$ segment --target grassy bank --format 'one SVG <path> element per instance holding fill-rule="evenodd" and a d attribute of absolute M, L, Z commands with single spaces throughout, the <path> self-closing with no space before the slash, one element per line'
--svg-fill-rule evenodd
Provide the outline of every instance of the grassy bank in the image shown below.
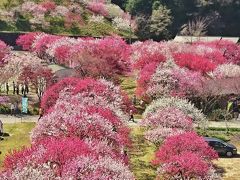
<path fill-rule="evenodd" d="M 30 145 L 30 132 L 33 128 L 35 125 L 35 123 L 15 123 L 13 124 L 4 124 L 4 132 L 8 133 L 11 135 L 8 137 L 4 137 L 6 138 L 2 141 L 0 141 L 0 150 L 2 153 L 0 156 L 0 166 L 1 166 L 5 156 L 8 152 L 14 149 L 18 149 L 22 147 L 22 146 L 26 146 Z"/>

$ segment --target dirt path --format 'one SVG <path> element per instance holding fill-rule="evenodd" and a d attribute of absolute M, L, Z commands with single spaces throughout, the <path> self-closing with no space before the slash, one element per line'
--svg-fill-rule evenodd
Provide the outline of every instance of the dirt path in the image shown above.
<path fill-rule="evenodd" d="M 0 114 L 0 118 L 4 125 L 5 124 L 13 123 L 28 122 L 37 122 L 39 116 L 31 116 L 27 115 L 19 116 L 21 115 L 17 116 L 5 115 Z"/>

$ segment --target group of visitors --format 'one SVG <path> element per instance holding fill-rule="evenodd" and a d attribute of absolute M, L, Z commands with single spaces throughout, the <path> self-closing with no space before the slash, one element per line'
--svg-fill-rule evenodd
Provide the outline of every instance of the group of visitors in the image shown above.
<path fill-rule="evenodd" d="M 21 90 L 21 94 L 25 96 L 29 93 L 29 88 L 27 83 L 26 82 L 22 84 L 17 83 L 19 82 L 15 83 L 14 80 L 12 84 L 13 94 L 17 94 L 18 95 L 20 94 L 20 90 Z M 6 86 L 6 91 L 7 95 L 9 92 L 9 88 L 10 90 L 9 85 L 7 81 Z M 21 89 L 20 87 L 21 85 Z"/>

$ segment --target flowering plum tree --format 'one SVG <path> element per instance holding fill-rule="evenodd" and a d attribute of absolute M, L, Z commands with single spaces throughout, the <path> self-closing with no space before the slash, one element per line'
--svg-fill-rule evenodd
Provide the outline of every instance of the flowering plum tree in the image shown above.
<path fill-rule="evenodd" d="M 41 100 L 41 108 L 44 109 L 45 114 L 51 107 L 53 107 L 59 97 L 59 93 L 65 88 L 68 86 L 73 87 L 77 86 L 75 85 L 81 80 L 77 78 L 65 78 L 63 79 L 57 83 L 49 87 L 43 95 L 42 99 Z"/>
<path fill-rule="evenodd" d="M 240 77 L 240 66 L 235 64 L 225 64 L 218 66 L 214 71 L 210 73 L 210 77 L 211 75 L 212 77 L 217 79 L 230 78 Z"/>
<path fill-rule="evenodd" d="M 212 71 L 216 68 L 216 64 L 215 64 L 207 59 L 201 56 L 188 53 L 177 53 L 179 54 L 175 54 L 174 57 L 176 64 L 180 66 L 181 67 L 185 67 L 191 70 L 196 71 L 203 73 L 210 72 L 208 71 Z"/>
<path fill-rule="evenodd" d="M 55 179 L 67 179 L 76 177 L 81 176 L 82 179 L 97 179 L 104 180 L 105 177 L 109 177 L 111 179 L 115 177 L 121 180 L 127 179 L 131 180 L 134 179 L 133 175 L 125 164 L 120 161 L 109 156 L 101 155 L 86 143 L 76 138 L 68 137 L 69 138 L 57 139 L 51 138 L 43 139 L 34 144 L 29 148 L 25 148 L 19 151 L 14 151 L 12 154 L 8 155 L 4 162 L 4 171 L 0 175 L 0 179 L 14 179 L 18 178 L 23 179 L 27 179 L 31 178 L 36 179 L 46 179 L 50 178 Z"/>
<path fill-rule="evenodd" d="M 18 46 L 22 46 L 22 49 L 25 50 L 31 51 L 32 49 L 32 45 L 35 40 L 36 36 L 40 33 L 33 32 L 28 33 L 23 35 L 20 35 L 16 41 L 16 43 Z"/>
<path fill-rule="evenodd" d="M 82 96 L 87 97 L 88 97 L 93 100 L 100 101 L 100 99 L 104 99 L 104 103 L 105 102 L 109 104 L 112 104 L 113 107 L 120 110 L 129 111 L 129 109 L 133 109 L 134 110 L 133 106 L 129 99 L 125 96 L 124 95 L 123 91 L 121 90 L 119 86 L 115 86 L 112 82 L 109 82 L 105 80 L 96 80 L 88 78 L 87 79 L 67 78 L 66 78 L 57 83 L 48 89 L 44 94 L 42 99 L 41 106 L 45 111 L 46 112 L 48 112 L 51 107 L 53 107 L 59 97 L 59 93 L 66 87 L 70 87 L 68 91 L 69 92 L 73 95 L 82 94 Z"/>
<path fill-rule="evenodd" d="M 223 56 L 226 60 L 226 64 L 227 63 L 239 64 L 240 59 L 240 55 L 239 51 L 240 47 L 239 45 L 233 42 L 226 40 L 218 40 L 220 41 L 204 42 L 196 42 L 196 44 L 200 44 L 207 47 L 208 48 L 214 48 L 220 50 Z"/>
<path fill-rule="evenodd" d="M 4 162 L 4 166 L 5 170 L 13 170 L 16 168 L 22 168 L 29 164 L 34 165 L 42 164 L 50 162 L 54 162 L 60 165 L 59 169 L 60 168 L 68 161 L 76 156 L 81 155 L 85 155 L 90 154 L 90 149 L 86 143 L 76 138 L 70 137 L 65 138 L 57 139 L 51 137 L 49 138 L 41 139 L 36 143 L 31 145 L 31 147 L 27 148 L 23 148 L 22 150 L 18 151 L 16 150 L 11 153 L 5 158 Z"/>
<path fill-rule="evenodd" d="M 173 107 L 168 107 L 164 109 L 160 109 L 155 113 L 151 116 L 142 120 L 141 125 L 141 126 L 145 127 L 147 131 L 145 134 L 146 139 L 147 139 L 152 142 L 157 143 L 158 143 L 165 139 L 166 137 L 182 133 L 185 131 L 189 131 L 193 130 L 193 128 L 192 119 L 188 116 L 178 109 Z"/>
<path fill-rule="evenodd" d="M 45 2 L 41 2 L 40 5 L 41 6 L 47 10 L 47 11 L 51 11 L 55 9 L 56 7 L 56 6 L 55 2 L 51 1 L 43 1 Z"/>
<path fill-rule="evenodd" d="M 7 55 L 9 55 L 11 49 L 9 49 L 11 48 L 7 46 L 4 42 L 0 40 L 0 66 L 3 66 L 6 62 L 7 59 L 6 58 Z"/>
<path fill-rule="evenodd" d="M 1 80 L 4 82 L 6 82 L 10 79 L 15 79 L 15 80 L 19 78 L 25 67 L 30 66 L 36 68 L 36 69 L 42 67 L 41 61 L 38 57 L 26 52 L 12 52 L 7 58 L 7 64 L 3 64 L 5 65 L 1 68 L 0 69 Z"/>
<path fill-rule="evenodd" d="M 156 157 L 153 162 L 155 165 L 159 165 L 158 174 L 159 178 L 175 178 L 184 179 L 199 178 L 203 179 L 207 177 L 210 169 L 211 171 L 212 164 L 211 160 L 217 159 L 218 155 L 212 148 L 208 146 L 207 142 L 205 142 L 203 138 L 198 136 L 196 133 L 191 132 L 187 132 L 179 135 L 172 136 L 166 139 L 166 140 L 156 153 Z"/>
<path fill-rule="evenodd" d="M 110 157 L 101 157 L 97 158 L 91 157 L 79 156 L 74 160 L 68 163 L 70 164 L 66 166 L 66 167 L 63 172 L 63 177 L 66 179 L 78 179 L 89 180 L 87 179 L 96 180 L 116 179 L 121 180 L 134 180 L 134 176 L 133 175 L 126 166 L 120 162 L 115 160 Z"/>
<path fill-rule="evenodd" d="M 105 37 L 107 38 L 96 40 L 88 40 L 82 41 L 79 45 L 73 46 L 69 59 L 71 59 L 73 68 L 76 68 L 83 77 L 87 76 L 94 77 L 104 77 L 108 79 L 117 79 L 117 75 L 126 75 L 130 70 L 130 55 L 131 51 L 129 45 L 124 41 L 120 38 L 116 37 Z"/>
<path fill-rule="evenodd" d="M 124 40 L 119 37 L 107 37 L 102 39 L 82 38 L 77 39 L 58 36 L 41 33 L 35 35 L 31 34 L 22 36 L 18 39 L 18 43 L 27 49 L 31 45 L 31 49 L 38 54 L 39 57 L 44 58 L 50 60 L 50 61 L 54 59 L 57 63 L 64 65 L 71 68 L 75 68 L 79 74 L 83 77 L 91 77 L 96 78 L 103 77 L 109 79 L 118 80 L 119 75 L 127 75 L 130 71 L 130 62 L 131 48 Z M 31 38 L 35 42 L 30 43 Z M 25 42 L 25 38 L 27 41 Z"/>
<path fill-rule="evenodd" d="M 146 93 L 153 99 L 158 98 L 162 96 L 185 96 L 190 97 L 188 96 L 196 95 L 197 92 L 201 83 L 202 76 L 200 73 L 191 71 L 187 69 L 183 68 L 179 68 L 173 61 L 169 60 L 164 63 L 159 65 L 155 72 L 152 76 L 148 84 L 148 87 Z"/>
<path fill-rule="evenodd" d="M 46 136 L 52 136 L 61 138 L 67 136 L 78 137 L 81 139 L 89 139 L 106 140 L 115 147 L 120 150 L 120 147 L 125 146 L 129 144 L 129 139 L 128 137 L 129 131 L 124 122 L 123 122 L 110 110 L 103 108 L 92 106 L 83 105 L 78 101 L 73 101 L 72 102 L 70 98 L 68 102 L 58 101 L 48 114 L 43 117 L 33 131 L 32 138 L 34 142 L 39 139 Z"/>
<path fill-rule="evenodd" d="M 46 53 L 47 48 L 52 44 L 50 43 L 53 43 L 61 37 L 59 36 L 46 34 L 44 33 L 40 33 L 35 36 L 35 40 L 33 41 L 32 46 L 33 51 L 37 53 L 39 57 L 44 57 Z"/>
<path fill-rule="evenodd" d="M 206 119 L 202 112 L 198 109 L 191 103 L 188 100 L 175 97 L 164 97 L 153 101 L 146 109 L 143 115 L 145 119 L 146 118 L 149 117 L 155 114 L 158 110 L 163 109 L 170 107 L 172 107 L 176 108 L 180 110 L 186 115 L 190 117 L 193 121 L 202 122 L 200 121 L 205 121 Z"/>
<path fill-rule="evenodd" d="M 108 13 L 107 8 L 104 3 L 100 2 L 88 2 L 87 7 L 88 9 L 97 14 L 99 14 L 106 17 L 108 16 Z"/>

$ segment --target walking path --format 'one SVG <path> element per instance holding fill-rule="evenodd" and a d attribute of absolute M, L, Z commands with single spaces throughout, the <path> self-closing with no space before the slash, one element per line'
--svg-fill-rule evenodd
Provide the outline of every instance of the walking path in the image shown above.
<path fill-rule="evenodd" d="M 7 123 L 13 123 L 28 122 L 37 122 L 39 116 L 22 115 L 14 116 L 8 115 L 4 115 L 0 114 L 0 118 L 1 120 L 4 124 Z"/>
<path fill-rule="evenodd" d="M 0 114 L 0 119 L 1 119 L 3 123 L 12 123 L 29 122 L 37 122 L 39 116 L 25 115 L 20 116 L 20 115 L 16 117 L 17 116 L 4 115 Z M 215 127 L 224 128 L 226 127 L 226 123 L 223 121 L 219 122 L 213 121 L 209 121 L 208 127 Z M 239 121 L 231 120 L 233 121 L 228 121 L 228 124 L 227 124 L 229 128 L 240 128 L 240 121 Z M 141 121 L 141 119 L 135 119 L 135 122 L 129 122 L 129 126 L 137 126 L 139 121 Z"/>

